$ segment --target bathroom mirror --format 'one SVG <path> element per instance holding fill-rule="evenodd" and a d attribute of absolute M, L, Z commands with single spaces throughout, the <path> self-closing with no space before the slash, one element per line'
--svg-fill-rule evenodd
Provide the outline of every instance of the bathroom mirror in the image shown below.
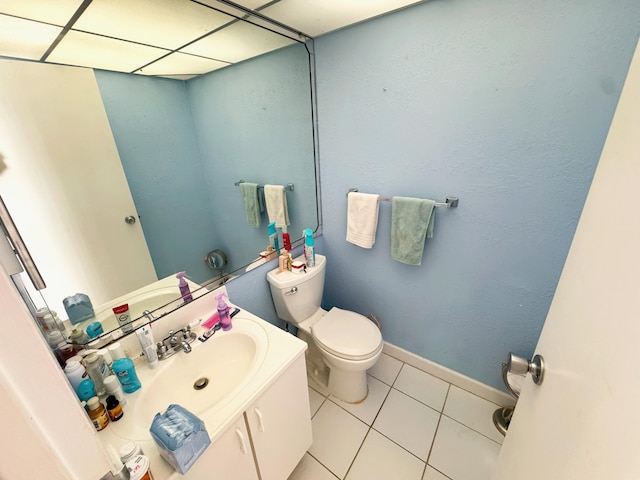
<path fill-rule="evenodd" d="M 259 228 L 248 226 L 238 181 L 293 186 L 286 192 L 292 241 L 299 239 L 303 228 L 318 228 L 318 214 L 311 91 L 311 57 L 305 43 L 294 42 L 276 50 L 185 81 L 167 78 L 96 70 L 95 75 L 102 102 L 136 209 L 132 228 L 141 228 L 152 260 L 156 278 L 160 280 L 185 270 L 194 282 L 205 287 L 197 295 L 207 292 L 208 284 L 222 273 L 228 279 L 244 274 L 247 266 L 256 260 L 268 244 L 266 213 L 262 215 Z M 14 197 L 2 187 L 4 196 L 37 264 L 48 262 L 28 238 L 39 237 L 44 243 L 63 234 L 82 238 L 94 219 L 86 215 L 80 201 L 73 224 L 58 225 L 56 231 L 43 227 L 45 218 L 68 206 L 49 201 L 49 212 L 41 203 L 36 211 L 30 207 L 30 192 L 59 189 L 54 182 L 57 175 L 48 170 L 50 183 L 13 185 Z M 42 272 L 48 287 L 41 292 L 47 304 L 62 317 L 66 316 L 61 303 L 64 297 L 81 291 L 93 298 L 91 289 L 79 284 L 64 288 L 53 271 Z M 94 300 L 98 306 L 132 290 L 118 288 L 131 273 L 125 269 L 120 275 L 102 279 L 111 283 L 111 296 Z M 214 250 L 225 252 L 229 264 L 222 270 L 210 269 L 205 262 L 205 255 Z M 175 279 L 176 299 L 167 303 L 166 297 L 155 313 L 165 313 L 182 305 Z M 6 170 L 0 178 L 15 167 L 15 156 L 5 155 Z M 82 253 L 88 257 L 102 255 L 101 251 L 76 252 L 68 252 L 67 257 Z M 88 268 L 69 261 L 64 270 Z M 61 247 L 58 242 L 50 257 L 57 257 Z M 86 195 L 91 196 L 93 185 L 87 184 Z M 124 225 L 125 215 L 115 219 Z M 80 185 L 84 180 L 79 176 L 75 181 Z M 262 28 L 248 23 L 249 28 Z"/>

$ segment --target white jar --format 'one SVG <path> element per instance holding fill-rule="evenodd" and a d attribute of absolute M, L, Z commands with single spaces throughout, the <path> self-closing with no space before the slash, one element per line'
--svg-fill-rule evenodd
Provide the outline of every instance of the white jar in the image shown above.
<path fill-rule="evenodd" d="M 119 454 L 120 454 L 120 459 L 124 465 L 135 457 L 139 456 L 144 454 L 139 444 L 135 442 L 127 442 L 121 446 Z"/>
<path fill-rule="evenodd" d="M 80 362 L 73 360 L 72 361 L 68 361 L 64 370 L 65 374 L 73 387 L 74 391 L 76 391 L 81 381 L 88 378 L 87 372 Z"/>

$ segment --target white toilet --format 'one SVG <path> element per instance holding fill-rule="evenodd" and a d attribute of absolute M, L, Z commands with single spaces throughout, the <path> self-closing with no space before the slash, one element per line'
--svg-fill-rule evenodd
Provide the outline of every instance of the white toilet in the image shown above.
<path fill-rule="evenodd" d="M 326 260 L 324 256 L 316 254 L 316 267 L 306 268 L 306 273 L 280 272 L 276 269 L 269 272 L 267 276 L 278 317 L 298 327 L 298 337 L 306 341 L 309 347 L 307 354 L 307 366 L 310 377 L 328 389 L 331 394 L 344 401 L 351 403 L 358 403 L 365 399 L 368 392 L 366 371 L 374 365 L 382 353 L 383 343 L 381 333 L 377 326 L 367 318 L 357 313 L 333 307 L 329 312 L 320 308 L 325 278 Z"/>

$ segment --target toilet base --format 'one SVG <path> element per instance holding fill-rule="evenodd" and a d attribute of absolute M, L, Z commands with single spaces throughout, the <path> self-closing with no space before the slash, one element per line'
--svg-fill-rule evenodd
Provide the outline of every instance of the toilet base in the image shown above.
<path fill-rule="evenodd" d="M 345 402 L 355 404 L 360 403 L 366 399 L 368 395 L 368 388 L 366 371 L 342 371 L 330 367 L 328 387 L 332 395 Z"/>

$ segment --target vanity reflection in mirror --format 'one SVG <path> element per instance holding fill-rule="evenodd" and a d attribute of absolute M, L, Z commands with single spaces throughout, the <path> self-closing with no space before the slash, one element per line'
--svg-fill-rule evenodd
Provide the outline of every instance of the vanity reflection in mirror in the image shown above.
<path fill-rule="evenodd" d="M 232 278 L 243 273 L 268 245 L 267 213 L 260 214 L 260 227 L 249 226 L 238 180 L 259 184 L 294 185 L 285 191 L 292 240 L 300 239 L 303 228 L 318 226 L 311 87 L 311 56 L 302 36 L 285 35 L 239 20 L 228 12 L 229 24 L 215 27 L 240 43 L 248 35 L 255 35 L 262 49 L 243 58 L 238 44 L 233 50 L 236 58 L 220 63 L 214 71 L 198 75 L 174 75 L 153 63 L 134 73 L 0 59 L 0 142 L 5 169 L 0 174 L 1 194 L 47 285 L 40 298 L 33 291 L 35 307 L 47 306 L 66 318 L 62 299 L 80 292 L 88 295 L 96 309 L 96 317 L 113 319 L 111 307 L 143 288 L 163 282 L 156 303 L 142 302 L 156 317 L 184 304 L 175 274 L 184 270 L 190 278 L 193 296 L 204 295 L 216 277 Z M 225 253 L 229 263 L 222 269 L 212 269 L 205 261 L 206 254 L 216 250 Z M 132 300 L 131 320 L 141 315 L 136 300 Z M 105 335 L 116 325 L 110 320 L 103 322 Z M 62 53 L 49 60 L 66 64 Z"/>

